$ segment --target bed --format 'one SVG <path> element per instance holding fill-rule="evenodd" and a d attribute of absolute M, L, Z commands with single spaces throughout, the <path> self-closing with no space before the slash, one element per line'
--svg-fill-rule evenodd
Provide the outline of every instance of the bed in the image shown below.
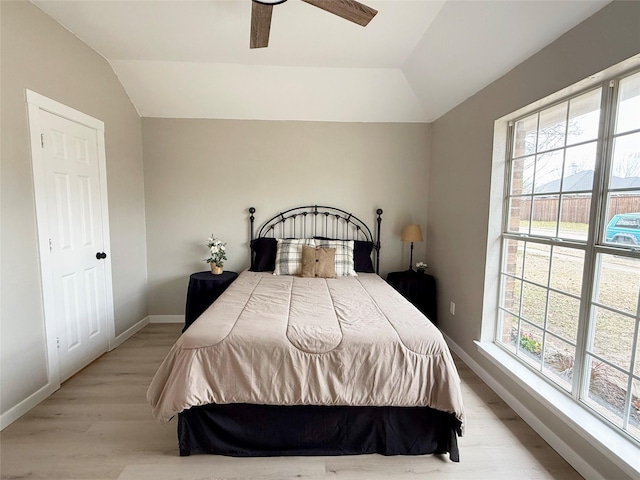
<path fill-rule="evenodd" d="M 331 207 L 305 206 L 283 212 L 264 223 L 254 237 L 254 209 L 250 209 L 252 265 L 183 333 L 160 366 L 146 394 L 155 419 L 163 423 L 178 415 L 179 454 L 210 453 L 238 456 L 327 455 L 378 453 L 388 455 L 449 454 L 451 461 L 460 461 L 457 440 L 464 430 L 464 412 L 458 374 L 447 345 L 438 329 L 419 311 L 379 277 L 381 209 L 377 211 L 377 234 L 375 240 L 366 224 L 347 212 Z"/>

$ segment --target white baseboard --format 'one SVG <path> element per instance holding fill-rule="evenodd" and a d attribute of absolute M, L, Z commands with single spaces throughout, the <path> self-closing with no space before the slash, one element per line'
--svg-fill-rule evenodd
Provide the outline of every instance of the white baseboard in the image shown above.
<path fill-rule="evenodd" d="M 2 430 L 14 422 L 52 394 L 59 388 L 59 384 L 49 383 L 16 405 L 0 415 L 0 430 Z"/>
<path fill-rule="evenodd" d="M 150 323 L 150 318 L 151 317 L 147 316 L 114 338 L 110 345 L 109 351 L 116 348 L 143 328 Z"/>
<path fill-rule="evenodd" d="M 184 324 L 185 320 L 185 315 L 149 315 L 150 323 L 180 323 Z"/>
<path fill-rule="evenodd" d="M 459 346 L 447 336 L 443 334 L 451 350 L 500 397 L 511 408 L 581 475 L 586 479 L 601 480 L 607 480 L 596 470 L 568 444 L 547 427 L 546 423 L 535 415 L 523 404 L 506 389 Z"/>

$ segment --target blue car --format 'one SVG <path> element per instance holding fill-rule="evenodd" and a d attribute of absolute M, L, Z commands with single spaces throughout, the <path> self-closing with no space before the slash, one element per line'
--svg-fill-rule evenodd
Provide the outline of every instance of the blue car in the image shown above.
<path fill-rule="evenodd" d="M 616 243 L 635 246 L 640 246 L 640 213 L 616 214 L 607 225 L 605 241 L 609 243 Z"/>

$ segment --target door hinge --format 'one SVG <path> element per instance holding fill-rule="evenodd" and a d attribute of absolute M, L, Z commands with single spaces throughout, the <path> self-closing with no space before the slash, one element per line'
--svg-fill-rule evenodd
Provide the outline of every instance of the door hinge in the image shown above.
<path fill-rule="evenodd" d="M 41 147 L 44 148 L 44 135 L 45 134 L 41 133 Z"/>
<path fill-rule="evenodd" d="M 50 251 L 51 253 L 53 248 L 52 245 L 52 240 L 50 237 L 49 241 L 49 245 Z"/>
<path fill-rule="evenodd" d="M 58 337 L 56 339 L 57 347 L 59 350 L 60 346 L 60 338 Z"/>

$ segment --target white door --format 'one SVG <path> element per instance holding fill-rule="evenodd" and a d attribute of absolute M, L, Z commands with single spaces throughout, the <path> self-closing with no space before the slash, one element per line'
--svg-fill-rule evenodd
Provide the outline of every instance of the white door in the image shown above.
<path fill-rule="evenodd" d="M 55 318 L 60 381 L 64 381 L 106 351 L 109 345 L 106 298 L 105 259 L 108 254 L 104 249 L 101 197 L 100 167 L 98 160 L 98 142 L 96 130 L 45 111 L 40 110 L 40 119 L 43 174 L 46 203 L 46 219 L 49 238 L 49 261 L 53 293 L 51 309 Z"/>

